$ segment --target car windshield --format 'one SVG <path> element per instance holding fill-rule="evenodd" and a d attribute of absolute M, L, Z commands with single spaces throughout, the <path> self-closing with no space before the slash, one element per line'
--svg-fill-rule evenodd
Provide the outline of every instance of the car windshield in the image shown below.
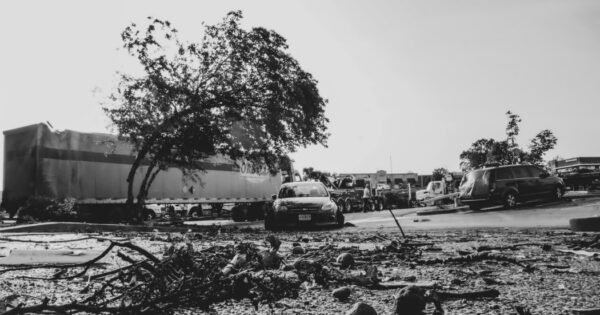
<path fill-rule="evenodd" d="M 284 198 L 307 197 L 327 197 L 328 194 L 324 187 L 320 184 L 316 183 L 312 184 L 305 184 L 287 185 L 282 187 L 278 195 L 278 198 Z"/>

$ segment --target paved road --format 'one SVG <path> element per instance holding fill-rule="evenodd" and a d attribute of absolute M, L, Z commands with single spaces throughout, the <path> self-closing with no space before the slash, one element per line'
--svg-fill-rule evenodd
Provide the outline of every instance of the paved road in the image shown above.
<path fill-rule="evenodd" d="M 459 211 L 454 213 L 431 215 L 417 215 L 416 212 L 419 208 L 392 210 L 402 227 L 406 230 L 489 228 L 533 228 L 538 227 L 569 228 L 569 219 L 579 217 L 586 217 L 600 215 L 600 198 L 591 198 L 589 199 L 576 199 L 572 201 L 562 201 L 547 203 L 524 204 L 513 210 L 505 210 L 499 207 L 486 209 L 477 212 L 469 210 Z M 346 222 L 350 222 L 355 225 L 355 229 L 368 230 L 377 230 L 398 229 L 388 210 L 379 212 L 359 213 L 346 213 Z M 257 228 L 262 227 L 262 221 L 253 222 L 235 223 L 229 220 L 211 220 L 205 221 L 187 222 L 191 224 L 210 225 L 214 224 L 229 225 L 237 225 L 241 227 L 252 227 Z"/>

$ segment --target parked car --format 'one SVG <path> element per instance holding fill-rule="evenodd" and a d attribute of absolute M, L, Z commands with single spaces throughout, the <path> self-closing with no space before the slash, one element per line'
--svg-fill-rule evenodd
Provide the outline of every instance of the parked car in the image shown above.
<path fill-rule="evenodd" d="M 279 229 L 285 226 L 293 226 L 297 227 L 306 226 L 328 225 L 331 224 L 341 227 L 344 223 L 344 216 L 341 210 L 331 198 L 330 193 L 321 182 L 290 182 L 282 185 L 277 195 L 272 196 L 274 201 L 272 208 L 268 210 L 265 219 L 265 229 L 270 230 L 274 230 Z"/>
<path fill-rule="evenodd" d="M 469 205 L 472 210 L 479 210 L 484 207 L 495 205 L 503 205 L 508 209 L 516 207 L 517 202 L 535 199 L 561 199 L 565 191 L 565 185 L 562 179 L 556 176 L 552 176 L 546 171 L 536 166 L 530 165 L 508 165 L 504 166 L 492 167 L 474 170 L 464 176 L 459 189 L 460 193 L 460 198 L 463 203 Z"/>

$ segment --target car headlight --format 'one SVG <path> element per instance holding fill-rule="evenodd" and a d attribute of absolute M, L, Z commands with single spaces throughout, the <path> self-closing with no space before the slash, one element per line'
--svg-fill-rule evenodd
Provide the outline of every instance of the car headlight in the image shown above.
<path fill-rule="evenodd" d="M 276 208 L 277 211 L 283 212 L 288 210 L 286 206 L 282 205 L 278 205 Z"/>
<path fill-rule="evenodd" d="M 321 210 L 328 211 L 334 210 L 336 206 L 334 202 L 331 201 L 323 205 Z"/>

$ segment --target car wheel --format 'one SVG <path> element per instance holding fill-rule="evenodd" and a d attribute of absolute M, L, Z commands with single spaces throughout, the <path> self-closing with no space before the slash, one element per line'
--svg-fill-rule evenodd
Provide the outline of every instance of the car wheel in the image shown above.
<path fill-rule="evenodd" d="M 562 199 L 563 193 L 563 191 L 560 186 L 559 188 L 558 186 L 554 188 L 553 197 L 555 200 L 559 200 Z"/>
<path fill-rule="evenodd" d="M 348 197 L 348 199 L 345 199 L 345 202 L 346 212 L 353 212 L 353 206 L 351 201 Z"/>
<path fill-rule="evenodd" d="M 374 212 L 375 211 L 377 210 L 377 205 L 376 207 L 375 201 L 371 201 L 373 202 L 370 202 L 370 211 Z"/>
<path fill-rule="evenodd" d="M 514 209 L 517 205 L 517 195 L 515 192 L 511 191 L 507 193 L 506 192 L 504 199 L 504 207 L 507 209 Z"/>
<path fill-rule="evenodd" d="M 336 216 L 337 226 L 341 228 L 342 227 L 343 227 L 345 222 L 345 218 L 343 214 L 339 211 Z"/>
<path fill-rule="evenodd" d="M 381 200 L 377 203 L 377 207 L 378 211 L 380 211 L 384 210 L 384 204 L 382 200 Z"/>
<path fill-rule="evenodd" d="M 345 203 L 343 199 L 338 199 L 337 202 L 337 204 L 341 212 L 345 212 L 347 211 Z"/>

